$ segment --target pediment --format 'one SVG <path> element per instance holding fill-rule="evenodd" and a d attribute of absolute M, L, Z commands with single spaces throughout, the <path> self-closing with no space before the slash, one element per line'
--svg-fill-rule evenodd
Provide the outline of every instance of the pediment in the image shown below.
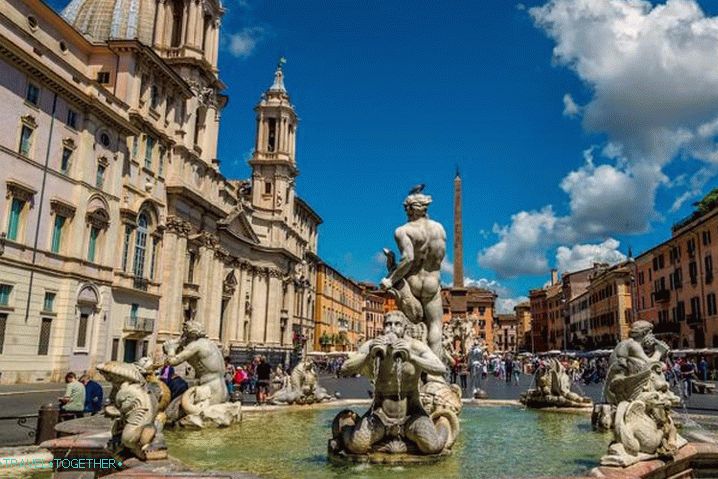
<path fill-rule="evenodd" d="M 242 207 L 237 207 L 224 219 L 218 222 L 219 227 L 228 231 L 237 236 L 255 244 L 259 244 L 259 238 L 253 228 L 246 212 Z"/>

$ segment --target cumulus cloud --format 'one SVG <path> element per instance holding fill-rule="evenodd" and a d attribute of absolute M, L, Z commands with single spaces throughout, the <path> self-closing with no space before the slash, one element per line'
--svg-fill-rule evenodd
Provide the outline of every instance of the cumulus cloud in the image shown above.
<path fill-rule="evenodd" d="M 509 225 L 493 227 L 499 241 L 479 254 L 479 264 L 494 270 L 502 277 L 545 273 L 548 269 L 547 250 L 560 245 L 592 242 L 616 234 L 643 233 L 659 215 L 654 211 L 658 187 L 673 185 L 662 169 L 677 156 L 686 156 L 705 161 L 709 165 L 695 173 L 674 202 L 674 211 L 689 199 L 699 196 L 707 181 L 718 173 L 718 64 L 714 61 L 718 47 L 718 17 L 707 17 L 695 0 L 670 0 L 656 5 L 644 0 L 549 0 L 545 5 L 528 10 L 535 23 L 556 43 L 553 52 L 554 63 L 572 69 L 593 94 L 587 104 L 578 106 L 570 94 L 564 96 L 564 115 L 580 117 L 585 130 L 606 134 L 606 144 L 598 147 L 602 162 L 593 161 L 593 148 L 588 151 L 583 165 L 568 173 L 559 184 L 569 198 L 569 211 L 563 216 L 555 214 L 550 204 L 538 211 L 524 211 L 514 214 Z"/>
<path fill-rule="evenodd" d="M 564 106 L 563 115 L 569 117 L 574 117 L 578 115 L 580 111 L 580 108 L 578 104 L 576 104 L 572 96 L 567 92 L 563 97 L 563 102 Z"/>
<path fill-rule="evenodd" d="M 595 263 L 607 263 L 612 265 L 625 260 L 626 256 L 618 250 L 620 242 L 612 238 L 610 238 L 599 244 L 577 244 L 570 247 L 561 246 L 557 248 L 556 255 L 556 263 L 560 273 L 579 271 L 590 267 Z"/>
<path fill-rule="evenodd" d="M 453 263 L 450 261 L 445 257 L 444 257 L 441 262 L 440 269 L 441 273 L 445 273 L 451 275 L 453 275 L 453 269 L 454 271 Z"/>
<path fill-rule="evenodd" d="M 263 28 L 259 27 L 247 27 L 236 33 L 228 35 L 229 41 L 228 47 L 231 54 L 237 58 L 244 59 L 252 55 L 258 43 L 263 39 L 265 32 Z"/>
<path fill-rule="evenodd" d="M 520 303 L 524 302 L 529 301 L 529 298 L 525 296 L 520 296 L 516 297 L 507 297 L 503 298 L 501 297 L 497 298 L 496 303 L 496 312 L 500 314 L 510 314 L 514 312 L 514 307 Z"/>

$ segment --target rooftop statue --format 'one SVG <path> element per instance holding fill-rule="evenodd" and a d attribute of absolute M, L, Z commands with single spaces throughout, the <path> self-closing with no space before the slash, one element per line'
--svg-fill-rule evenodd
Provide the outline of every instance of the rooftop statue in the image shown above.
<path fill-rule="evenodd" d="M 570 391 L 571 380 L 559 360 L 551 358 L 546 360 L 539 366 L 534 374 L 534 380 L 537 387 L 534 389 L 530 389 L 521 395 L 520 401 L 527 406 L 535 408 L 554 407 L 586 407 L 591 405 L 591 399 L 580 395 Z"/>
<path fill-rule="evenodd" d="M 384 330 L 382 335 L 364 343 L 356 353 L 351 354 L 342 367 L 341 374 L 352 375 L 359 373 L 370 378 L 374 383 L 374 392 L 372 406 L 361 418 L 351 410 L 344 410 L 335 417 L 332 427 L 333 438 L 330 442 L 330 456 L 362 462 L 412 462 L 411 455 L 435 455 L 449 453 L 459 431 L 458 414 L 461 408 L 460 396 L 455 389 L 440 381 L 421 382 L 422 373 L 438 377 L 445 373 L 445 366 L 439 357 L 423 341 L 406 336 L 408 320 L 402 311 L 392 311 L 384 315 Z M 404 456 L 386 457 L 401 452 Z"/>
<path fill-rule="evenodd" d="M 240 404 L 227 402 L 229 398 L 224 379 L 225 368 L 223 356 L 218 346 L 206 337 L 202 324 L 196 321 L 185 321 L 183 328 L 183 333 L 179 341 L 168 341 L 163 346 L 169 364 L 175 366 L 186 361 L 194 370 L 199 381 L 198 385 L 191 387 L 178 399 L 182 405 L 177 414 L 173 415 L 170 411 L 178 411 L 170 405 L 168 409 L 168 422 L 179 422 L 180 425 L 188 427 L 204 427 L 209 424 L 220 426 L 225 426 L 239 420 L 240 414 Z"/>
<path fill-rule="evenodd" d="M 417 185 L 404 200 L 404 207 L 409 221 L 396 229 L 394 235 L 401 256 L 397 264 L 393 253 L 386 248 L 388 275 L 380 281 L 381 288 L 391 291 L 397 298 L 398 307 L 412 323 L 425 322 L 427 330 L 427 343 L 437 357 L 443 358 L 442 335 L 442 306 L 440 278 L 440 267 L 446 251 L 446 234 L 441 224 L 428 218 L 427 209 L 432 201 L 432 197 L 422 193 L 424 185 Z"/>
<path fill-rule="evenodd" d="M 614 350 L 609 359 L 609 368 L 604 395 L 610 407 L 606 413 L 613 416 L 604 422 L 611 425 L 614 437 L 607 454 L 601 458 L 601 465 L 626 467 L 640 461 L 663 457 L 673 457 L 681 446 L 686 445 L 686 440 L 679 436 L 670 414 L 672 408 L 680 403 L 680 399 L 671 391 L 663 373 L 663 365 L 662 360 L 669 350 L 667 345 L 653 336 L 651 323 L 646 321 L 637 321 L 632 324 L 629 338 L 620 342 Z"/>

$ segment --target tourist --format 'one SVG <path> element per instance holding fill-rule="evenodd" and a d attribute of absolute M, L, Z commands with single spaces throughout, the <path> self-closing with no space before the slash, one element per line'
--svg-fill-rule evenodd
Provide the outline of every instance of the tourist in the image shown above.
<path fill-rule="evenodd" d="M 458 373 L 460 380 L 461 387 L 464 391 L 468 386 L 468 380 L 469 370 L 467 361 L 467 357 L 462 357 L 458 366 Z"/>
<path fill-rule="evenodd" d="M 510 383 L 512 379 L 513 373 L 513 363 L 511 357 L 508 355 L 506 355 L 504 361 L 504 369 L 505 379 L 506 383 Z"/>
<path fill-rule="evenodd" d="M 683 397 L 686 398 L 690 397 L 692 393 L 693 380 L 695 376 L 695 367 L 693 362 L 686 359 L 682 359 L 682 362 L 680 367 L 681 377 L 683 381 Z"/>
<path fill-rule="evenodd" d="M 708 363 L 705 357 L 701 357 L 697 367 L 699 379 L 703 381 L 707 381 L 708 379 Z"/>
<path fill-rule="evenodd" d="M 278 391 L 285 387 L 288 382 L 289 377 L 284 371 L 283 364 L 278 364 L 273 374 L 272 379 L 272 387 L 274 391 Z"/>
<path fill-rule="evenodd" d="M 170 365 L 168 361 L 165 361 L 164 365 L 161 370 L 160 373 L 160 379 L 162 380 L 166 383 L 168 383 L 174 375 L 175 371 L 174 366 Z"/>
<path fill-rule="evenodd" d="M 231 362 L 229 356 L 224 358 L 225 366 L 225 371 L 224 378 L 228 393 L 230 396 L 234 391 L 234 378 L 236 370 L 235 366 Z"/>
<path fill-rule="evenodd" d="M 265 404 L 269 391 L 272 370 L 271 365 L 267 362 L 265 356 L 260 356 L 259 363 L 256 368 L 257 384 L 257 392 L 256 396 L 257 400 L 257 404 Z"/>
<path fill-rule="evenodd" d="M 518 360 L 514 360 L 512 369 L 513 373 L 513 378 L 516 385 L 520 384 L 519 383 L 520 378 L 521 370 L 522 369 L 521 364 Z"/>
<path fill-rule="evenodd" d="M 77 379 L 76 375 L 72 372 L 68 372 L 65 377 L 65 381 L 67 384 L 65 394 L 64 396 L 59 398 L 61 405 L 61 412 L 63 417 L 70 419 L 83 417 L 85 404 L 85 387 Z"/>
<path fill-rule="evenodd" d="M 245 392 L 246 384 L 248 381 L 248 375 L 245 369 L 241 366 L 237 366 L 233 379 L 234 384 L 241 392 Z"/>
<path fill-rule="evenodd" d="M 103 406 L 103 390 L 101 385 L 95 381 L 91 380 L 89 376 L 86 374 L 81 376 L 79 382 L 83 384 L 85 389 L 85 393 L 84 412 L 94 415 L 101 411 Z"/>
<path fill-rule="evenodd" d="M 171 401 L 178 397 L 188 390 L 189 387 L 187 382 L 181 377 L 175 373 L 170 379 L 167 384 L 171 394 Z"/>

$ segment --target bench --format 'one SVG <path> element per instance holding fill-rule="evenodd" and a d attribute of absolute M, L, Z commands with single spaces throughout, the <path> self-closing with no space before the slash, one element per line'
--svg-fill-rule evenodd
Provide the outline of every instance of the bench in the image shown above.
<path fill-rule="evenodd" d="M 701 381 L 693 380 L 693 392 L 701 394 L 711 394 L 715 392 L 716 386 L 717 385 Z"/>

